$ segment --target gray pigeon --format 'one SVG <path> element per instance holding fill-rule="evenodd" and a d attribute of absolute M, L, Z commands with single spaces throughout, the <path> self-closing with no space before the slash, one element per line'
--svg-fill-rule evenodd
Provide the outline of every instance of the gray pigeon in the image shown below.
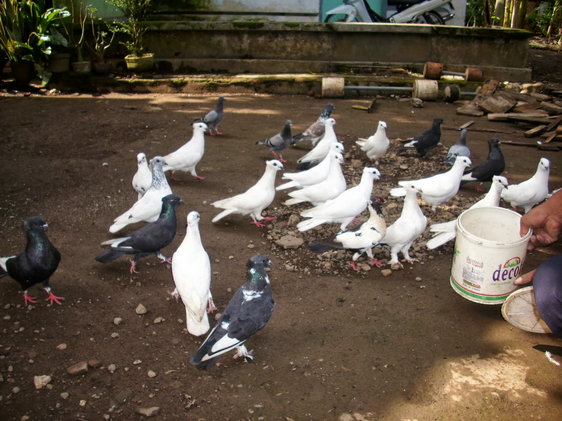
<path fill-rule="evenodd" d="M 404 143 L 402 147 L 398 152 L 400 154 L 406 151 L 411 150 L 415 150 L 419 153 L 420 157 L 424 157 L 431 149 L 435 148 L 440 141 L 441 135 L 440 125 L 445 121 L 441 118 L 435 118 L 430 128 L 418 136 L 414 137 L 411 141 Z"/>
<path fill-rule="evenodd" d="M 449 148 L 447 157 L 443 164 L 452 167 L 454 163 L 457 156 L 461 156 L 470 157 L 471 152 L 466 143 L 467 129 L 462 129 L 460 137 L 456 144 L 453 145 Z"/>
<path fill-rule="evenodd" d="M 324 123 L 330 116 L 335 107 L 332 103 L 326 105 L 324 110 L 318 119 L 310 126 L 303 132 L 294 136 L 291 144 L 295 144 L 302 141 L 311 141 L 314 147 L 318 141 L 322 139 L 325 133 L 325 127 Z"/>
<path fill-rule="evenodd" d="M 211 136 L 215 135 L 222 135 L 222 133 L 218 131 L 218 125 L 224 116 L 223 103 L 225 100 L 225 96 L 219 96 L 218 101 L 216 108 L 205 115 L 202 120 L 205 124 L 206 123 L 209 129 L 209 133 Z M 213 133 L 213 128 L 215 129 L 215 133 Z"/>
<path fill-rule="evenodd" d="M 60 253 L 49 240 L 45 233 L 48 226 L 42 217 L 33 217 L 28 219 L 24 223 L 24 228 L 27 239 L 27 244 L 24 252 L 16 256 L 0 257 L 0 277 L 8 275 L 20 284 L 24 294 L 24 301 L 26 306 L 28 303 L 35 303 L 35 297 L 28 296 L 27 290 L 34 285 L 41 282 L 44 290 L 50 295 L 46 300 L 50 300 L 51 305 L 54 302 L 60 305 L 60 300 L 64 298 L 55 296 L 52 292 L 49 283 L 50 278 L 56 270 L 61 259 Z"/>
<path fill-rule="evenodd" d="M 169 245 L 173 240 L 175 236 L 177 228 L 177 221 L 175 209 L 176 205 L 184 202 L 175 194 L 171 194 L 162 198 L 162 208 L 159 218 L 155 221 L 129 234 L 125 237 L 109 240 L 102 243 L 102 247 L 111 249 L 94 258 L 101 263 L 109 263 L 126 254 L 131 254 L 134 256 L 131 262 L 130 273 L 139 273 L 134 269 L 139 258 L 147 256 L 151 254 L 156 254 L 161 261 L 171 263 L 159 250 Z"/>
<path fill-rule="evenodd" d="M 275 159 L 279 159 L 282 163 L 286 163 L 287 161 L 283 159 L 282 154 L 283 150 L 288 146 L 289 146 L 293 138 L 291 132 L 292 120 L 287 120 L 282 131 L 274 136 L 257 142 L 254 144 L 259 145 L 264 145 L 268 147 L 271 151 Z"/>
<path fill-rule="evenodd" d="M 245 348 L 245 342 L 265 326 L 272 315 L 275 307 L 269 279 L 265 269 L 273 263 L 264 255 L 256 255 L 247 262 L 247 282 L 235 293 L 211 332 L 199 349 L 189 360 L 191 364 L 202 370 L 210 369 L 221 355 L 233 349 L 238 350 L 233 358 L 242 357 L 247 361 L 253 361 L 254 355 Z"/>

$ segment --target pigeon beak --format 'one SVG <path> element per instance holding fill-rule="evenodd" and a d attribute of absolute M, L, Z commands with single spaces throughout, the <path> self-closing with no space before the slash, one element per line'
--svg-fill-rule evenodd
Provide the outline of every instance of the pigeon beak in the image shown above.
<path fill-rule="evenodd" d="M 47 230 L 49 227 L 47 223 L 46 223 L 41 227 L 45 230 Z"/>

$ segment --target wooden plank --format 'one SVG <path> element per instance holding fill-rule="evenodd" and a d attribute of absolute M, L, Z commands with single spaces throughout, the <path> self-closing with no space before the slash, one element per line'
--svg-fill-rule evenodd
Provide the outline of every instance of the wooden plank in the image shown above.
<path fill-rule="evenodd" d="M 562 115 L 562 107 L 556 105 L 552 103 L 547 102 L 543 102 L 540 107 L 550 114 L 558 115 Z"/>
<path fill-rule="evenodd" d="M 467 128 L 474 124 L 476 122 L 472 121 L 470 121 L 462 125 L 458 128 L 458 130 L 462 130 Z"/>
<path fill-rule="evenodd" d="M 487 115 L 489 121 L 508 121 L 510 118 L 523 121 L 527 118 L 545 118 L 543 113 L 491 113 Z"/>
<path fill-rule="evenodd" d="M 547 125 L 539 125 L 525 132 L 524 135 L 527 138 L 531 138 L 540 135 L 546 129 Z"/>
<path fill-rule="evenodd" d="M 543 143 L 550 143 L 556 136 L 556 132 L 552 132 L 545 140 Z"/>
<path fill-rule="evenodd" d="M 476 132 L 500 133 L 503 134 L 514 134 L 519 133 L 521 132 L 513 130 L 509 131 L 496 129 L 478 128 L 472 128 L 471 131 Z M 459 128 L 453 127 L 445 126 L 441 125 L 441 130 L 444 130 L 459 131 Z"/>
<path fill-rule="evenodd" d="M 562 121 L 562 116 L 561 116 L 557 118 L 556 118 L 552 123 L 547 126 L 546 131 L 550 131 L 554 129 L 559 126 L 559 125 Z"/>

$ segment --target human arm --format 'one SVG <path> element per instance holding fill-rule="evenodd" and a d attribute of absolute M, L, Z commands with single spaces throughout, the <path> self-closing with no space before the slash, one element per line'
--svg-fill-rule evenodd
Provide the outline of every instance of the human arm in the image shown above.
<path fill-rule="evenodd" d="M 520 225 L 520 235 L 523 236 L 528 232 L 529 228 L 533 228 L 533 234 L 527 247 L 530 251 L 537 247 L 549 245 L 558 240 L 562 227 L 562 189 L 553 195 L 550 199 L 529 211 L 521 218 Z"/>

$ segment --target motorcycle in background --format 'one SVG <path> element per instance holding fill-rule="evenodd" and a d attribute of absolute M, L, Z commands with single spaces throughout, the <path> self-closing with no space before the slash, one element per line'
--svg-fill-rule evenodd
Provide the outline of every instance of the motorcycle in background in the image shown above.
<path fill-rule="evenodd" d="M 354 22 L 377 23 L 411 23 L 437 25 L 444 25 L 446 21 L 454 17 L 454 7 L 451 0 L 388 0 L 388 6 L 396 6 L 397 12 L 387 18 L 380 15 L 373 10 L 366 0 L 343 0 L 343 4 L 329 10 L 326 14 L 325 22 Z"/>

